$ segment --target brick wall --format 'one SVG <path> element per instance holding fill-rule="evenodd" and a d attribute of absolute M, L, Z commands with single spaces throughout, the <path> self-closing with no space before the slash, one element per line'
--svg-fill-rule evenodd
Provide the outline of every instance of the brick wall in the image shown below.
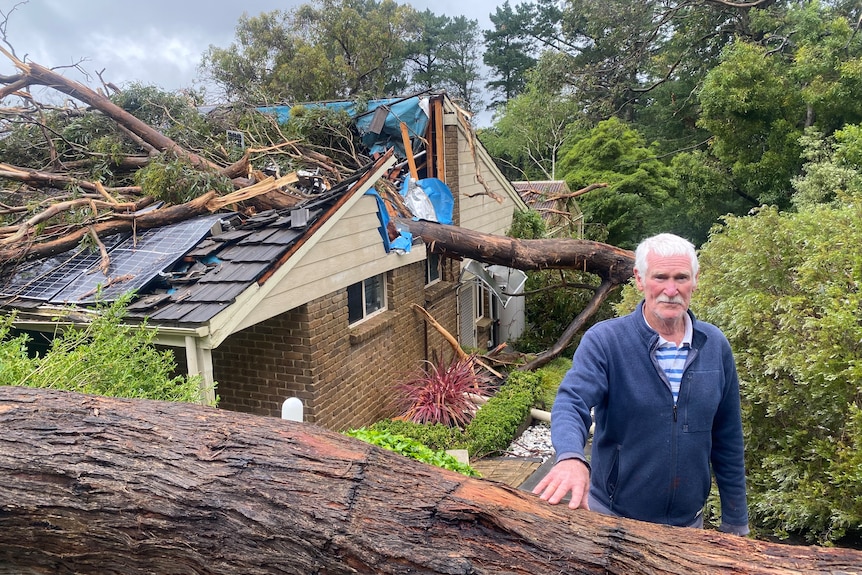
<path fill-rule="evenodd" d="M 425 263 L 418 262 L 387 273 L 387 310 L 352 327 L 348 327 L 346 289 L 324 296 L 298 308 L 233 335 L 212 353 L 221 408 L 280 417 L 281 401 L 294 395 L 303 400 L 306 421 L 339 431 L 363 426 L 393 415 L 391 385 L 422 366 L 421 361 L 443 352 L 447 361 L 454 353 L 441 335 L 412 310 L 411 304 L 423 305 L 450 333 L 457 336 L 455 285 L 450 281 L 453 270 L 451 262 L 444 266 L 444 280 L 428 288 L 424 287 Z"/>
<path fill-rule="evenodd" d="M 219 407 L 231 410 L 264 415 L 280 416 L 282 402 L 288 397 L 297 396 L 307 403 L 313 400 L 313 379 L 310 368 L 311 344 L 308 334 L 308 306 L 302 306 L 232 335 L 220 346 L 212 351 L 214 378 L 218 385 Z"/>

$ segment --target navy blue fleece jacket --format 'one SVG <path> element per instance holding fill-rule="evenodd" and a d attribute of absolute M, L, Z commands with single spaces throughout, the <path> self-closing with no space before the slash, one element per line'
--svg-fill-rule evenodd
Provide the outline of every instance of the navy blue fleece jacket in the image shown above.
<path fill-rule="evenodd" d="M 562 382 L 552 410 L 552 441 L 559 460 L 575 457 L 584 459 L 584 448 L 592 422 L 590 410 L 595 407 L 595 428 L 590 458 L 591 474 L 590 495 L 617 515 L 650 522 L 681 526 L 691 525 L 702 510 L 710 490 L 712 470 L 719 488 L 722 508 L 722 530 L 747 531 L 748 521 L 738 378 L 732 353 L 726 337 L 713 325 L 696 320 L 692 313 L 693 337 L 682 380 L 678 402 L 674 405 L 670 384 L 653 356 L 660 337 L 645 321 L 641 303 L 631 315 L 600 322 L 586 332 L 573 357 L 573 365 Z"/>

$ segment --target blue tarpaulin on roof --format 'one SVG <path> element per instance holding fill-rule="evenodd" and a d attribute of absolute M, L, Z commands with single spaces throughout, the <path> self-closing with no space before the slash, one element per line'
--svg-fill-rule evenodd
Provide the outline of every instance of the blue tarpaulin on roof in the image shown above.
<path fill-rule="evenodd" d="M 416 181 L 407 178 L 400 192 L 405 199 L 405 203 L 414 215 L 414 219 L 423 219 L 444 224 L 452 224 L 452 219 L 454 202 L 451 190 L 445 183 L 435 178 L 429 178 Z M 378 216 L 381 222 L 379 230 L 387 253 L 394 250 L 399 253 L 409 253 L 413 237 L 409 230 L 397 229 L 399 236 L 391 241 L 389 237 L 389 227 L 390 219 L 384 201 L 375 190 L 371 189 L 364 193 L 375 197 L 378 204 Z"/>
<path fill-rule="evenodd" d="M 411 138 L 424 136 L 429 120 L 427 97 L 414 96 L 407 98 L 394 98 L 373 100 L 360 107 L 356 102 L 348 101 L 301 104 L 305 108 L 322 107 L 344 111 L 353 117 L 363 142 L 372 154 L 385 152 L 394 147 L 396 155 L 401 158 L 407 157 L 402 142 L 400 123 L 406 123 Z M 285 123 L 290 119 L 291 105 L 259 107 L 260 112 L 274 114 L 280 122 Z M 383 107 L 387 109 L 388 113 L 380 133 L 371 132 L 376 110 Z"/>
<path fill-rule="evenodd" d="M 376 190 L 370 189 L 364 193 L 375 198 L 378 205 L 378 216 L 382 225 L 378 229 L 381 235 L 386 253 L 393 251 L 397 253 L 409 253 L 411 249 L 413 237 L 411 233 L 407 230 L 397 229 L 399 235 L 394 239 L 390 240 L 389 235 L 389 230 L 390 218 L 385 203 Z"/>
<path fill-rule="evenodd" d="M 403 143 L 401 124 L 405 124 L 411 139 L 424 137 L 429 121 L 427 96 L 413 96 L 406 98 L 393 98 L 373 100 L 361 105 L 351 101 L 306 103 L 301 105 L 306 108 L 316 108 L 323 107 L 344 112 L 353 117 L 363 143 L 372 155 L 394 149 L 396 157 L 405 158 L 406 154 Z M 415 217 L 446 224 L 452 224 L 453 197 L 451 191 L 445 183 L 435 178 L 430 178 L 417 181 L 406 178 L 401 193 Z M 387 252 L 409 253 L 413 237 L 408 231 L 399 229 L 399 236 L 390 241 L 388 228 L 390 221 L 383 201 L 373 189 L 365 193 L 376 197 L 379 207 L 378 211 L 381 222 L 380 232 Z M 282 105 L 257 108 L 261 112 L 275 115 L 279 122 L 286 123 L 290 121 L 292 106 Z M 380 118 L 381 110 L 385 110 L 385 119 Z"/>
<path fill-rule="evenodd" d="M 405 198 L 405 203 L 416 219 L 425 220 L 448 225 L 452 223 L 454 200 L 450 188 L 443 182 L 436 178 L 429 178 L 417 180 L 406 178 L 399 193 Z"/>

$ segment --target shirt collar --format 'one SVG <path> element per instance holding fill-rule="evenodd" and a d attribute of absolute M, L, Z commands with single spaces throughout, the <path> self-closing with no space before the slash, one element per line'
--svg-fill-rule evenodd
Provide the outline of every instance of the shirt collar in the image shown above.
<path fill-rule="evenodd" d="M 687 347 L 691 347 L 693 336 L 693 326 L 690 315 L 686 312 L 684 316 L 685 326 L 685 331 L 684 336 L 680 345 L 679 348 Z M 658 347 L 662 347 L 669 344 L 676 347 L 676 343 L 665 339 L 659 333 L 659 338 Z M 652 329 L 648 323 L 645 316 L 645 312 L 642 307 L 642 317 L 648 328 Z"/>

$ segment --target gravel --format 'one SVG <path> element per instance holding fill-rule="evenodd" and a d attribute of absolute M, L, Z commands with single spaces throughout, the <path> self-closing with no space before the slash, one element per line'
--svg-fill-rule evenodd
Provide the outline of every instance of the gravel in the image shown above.
<path fill-rule="evenodd" d="M 546 461 L 554 455 L 551 440 L 550 427 L 547 423 L 539 422 L 527 428 L 518 438 L 511 443 L 505 454 L 506 456 L 515 457 L 541 458 L 542 462 Z"/>

